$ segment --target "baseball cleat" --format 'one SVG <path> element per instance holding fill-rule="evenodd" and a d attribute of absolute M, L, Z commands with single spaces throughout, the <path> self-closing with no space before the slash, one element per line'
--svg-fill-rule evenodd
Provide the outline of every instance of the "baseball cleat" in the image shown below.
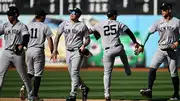
<path fill-rule="evenodd" d="M 179 95 L 174 95 L 169 99 L 172 100 L 179 100 Z"/>
<path fill-rule="evenodd" d="M 111 101 L 111 98 L 109 97 L 105 97 L 105 101 Z"/>
<path fill-rule="evenodd" d="M 147 98 L 152 98 L 152 93 L 151 89 L 145 88 L 146 89 L 141 89 L 140 92 L 141 95 L 144 96 L 149 97 Z"/>
<path fill-rule="evenodd" d="M 29 101 L 34 101 L 36 100 L 30 99 L 26 100 Z"/>
<path fill-rule="evenodd" d="M 20 90 L 20 98 L 21 100 L 25 100 L 26 99 L 25 94 L 25 86 L 23 85 Z"/>
<path fill-rule="evenodd" d="M 35 100 L 33 101 L 45 101 L 43 99 L 39 97 L 35 97 Z"/>
<path fill-rule="evenodd" d="M 33 100 L 27 99 L 29 100 L 27 101 L 35 101 Z"/>
<path fill-rule="evenodd" d="M 83 87 L 82 90 L 82 101 L 87 101 L 88 91 L 89 93 L 90 88 L 87 87 Z"/>
<path fill-rule="evenodd" d="M 66 98 L 66 101 L 76 101 L 76 96 L 68 96 L 70 97 Z"/>

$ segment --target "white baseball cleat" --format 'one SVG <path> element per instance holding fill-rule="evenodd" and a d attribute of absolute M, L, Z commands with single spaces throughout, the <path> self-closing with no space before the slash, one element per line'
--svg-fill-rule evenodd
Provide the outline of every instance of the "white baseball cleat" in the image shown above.
<path fill-rule="evenodd" d="M 24 101 L 26 99 L 25 94 L 25 86 L 23 85 L 20 90 L 20 99 Z"/>

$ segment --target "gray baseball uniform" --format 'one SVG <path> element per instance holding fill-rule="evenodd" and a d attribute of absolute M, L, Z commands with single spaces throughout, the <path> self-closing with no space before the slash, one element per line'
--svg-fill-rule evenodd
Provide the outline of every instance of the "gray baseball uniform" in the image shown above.
<path fill-rule="evenodd" d="M 84 23 L 80 22 L 73 23 L 69 21 L 63 21 L 59 26 L 58 31 L 57 29 L 57 34 L 61 34 L 60 35 L 64 33 L 66 49 L 67 49 L 66 56 L 66 62 L 68 66 L 68 70 L 71 78 L 71 90 L 70 95 L 72 96 L 76 96 L 76 91 L 78 86 L 84 86 L 83 81 L 81 80 L 79 72 L 83 61 L 83 57 L 79 52 L 79 48 L 82 46 L 83 42 L 83 38 L 88 38 L 89 36 L 88 28 L 87 27 Z"/>
<path fill-rule="evenodd" d="M 24 23 L 18 22 L 13 26 L 11 23 L 7 22 L 8 23 L 4 23 L 0 28 L 0 35 L 4 34 L 5 46 L 5 50 L 4 50 L 0 59 L 1 66 L 0 69 L 0 88 L 2 88 L 3 81 L 6 73 L 8 69 L 10 62 L 11 62 L 15 65 L 16 69 L 25 85 L 27 89 L 29 99 L 33 99 L 33 91 L 32 87 L 31 82 L 27 75 L 25 63 L 25 58 L 24 54 L 20 55 L 16 55 L 13 50 L 14 50 L 16 44 L 21 44 L 23 40 L 22 41 L 23 37 L 21 36 L 28 34 L 28 30 L 26 26 L 26 25 L 22 24 Z"/>
<path fill-rule="evenodd" d="M 29 33 L 30 33 L 30 39 L 28 45 L 26 59 L 27 59 L 28 73 L 29 74 L 36 76 L 42 76 L 43 70 L 44 70 L 45 60 L 44 45 L 45 39 L 51 37 L 53 35 L 49 27 L 43 23 L 41 22 L 32 22 L 27 25 Z"/>
<path fill-rule="evenodd" d="M 130 69 L 129 62 L 128 64 L 127 56 L 124 49 L 123 45 L 120 40 L 119 36 L 120 36 L 122 32 L 123 34 L 125 30 L 129 28 L 128 27 L 122 23 L 119 22 L 114 20 L 106 20 L 101 22 L 100 22 L 95 25 L 91 30 L 94 31 L 98 31 L 100 34 L 102 38 L 102 43 L 104 50 L 103 62 L 104 64 L 104 87 L 105 91 L 104 95 L 105 97 L 109 97 L 110 95 L 110 83 L 111 77 L 114 61 L 116 56 L 120 56 L 120 58 L 123 64 L 124 64 L 124 68 L 127 70 L 125 71 L 131 73 Z"/>
<path fill-rule="evenodd" d="M 157 31 L 158 31 L 160 38 L 158 42 L 158 48 L 155 54 L 152 59 L 150 67 L 154 68 L 158 68 L 164 61 L 165 60 L 167 60 L 168 63 L 171 76 L 172 77 L 176 77 L 178 75 L 177 66 L 178 59 L 177 50 L 172 50 L 171 47 L 173 43 L 178 41 L 179 40 L 180 28 L 180 20 L 174 17 L 171 20 L 167 21 L 163 18 L 154 23 L 149 29 L 149 32 L 153 33 Z"/>

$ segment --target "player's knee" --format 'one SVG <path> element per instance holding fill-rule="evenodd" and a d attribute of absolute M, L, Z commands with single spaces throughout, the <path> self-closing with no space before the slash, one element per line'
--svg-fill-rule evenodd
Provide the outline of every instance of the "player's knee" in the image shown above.
<path fill-rule="evenodd" d="M 41 72 L 35 72 L 34 76 L 37 77 L 41 77 L 43 73 L 43 71 L 39 71 Z"/>
<path fill-rule="evenodd" d="M 79 74 L 79 72 L 77 71 L 72 71 L 71 74 L 73 76 L 78 76 Z"/>
<path fill-rule="evenodd" d="M 34 75 L 29 73 L 27 74 L 30 79 L 34 77 Z"/>
<path fill-rule="evenodd" d="M 150 68 L 149 73 L 149 75 L 156 75 L 156 73 L 157 69 L 153 68 Z"/>
<path fill-rule="evenodd" d="M 42 76 L 42 72 L 37 72 L 39 73 L 35 73 L 34 76 L 37 77 L 41 77 Z"/>
<path fill-rule="evenodd" d="M 27 74 L 30 75 L 34 75 L 34 72 L 32 71 L 28 71 Z"/>

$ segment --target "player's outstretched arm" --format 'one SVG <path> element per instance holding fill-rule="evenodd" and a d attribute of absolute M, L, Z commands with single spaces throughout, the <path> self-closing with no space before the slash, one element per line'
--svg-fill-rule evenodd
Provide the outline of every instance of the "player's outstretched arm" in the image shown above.
<path fill-rule="evenodd" d="M 151 35 L 154 33 L 148 32 L 147 36 L 146 36 L 144 41 L 142 45 L 139 45 L 139 47 L 135 49 L 135 55 L 137 55 L 142 52 L 144 51 L 144 47 L 146 43 L 150 36 Z"/>
<path fill-rule="evenodd" d="M 128 34 L 131 39 L 134 43 L 134 45 L 135 49 L 139 48 L 139 44 L 140 45 L 137 41 L 134 35 L 130 29 L 128 27 L 124 32 Z"/>
<path fill-rule="evenodd" d="M 95 30 L 95 27 L 91 27 L 93 28 L 89 29 L 89 34 L 93 34 L 95 37 L 97 41 L 100 37 L 101 37 L 99 32 Z"/>
<path fill-rule="evenodd" d="M 54 49 L 52 37 L 48 37 L 50 38 L 47 38 L 48 42 L 48 44 L 51 54 L 52 54 Z"/>
<path fill-rule="evenodd" d="M 148 32 L 148 34 L 147 34 L 143 43 L 143 45 L 144 47 L 146 43 L 150 36 L 151 35 L 154 33 Z"/>
<path fill-rule="evenodd" d="M 54 59 L 52 60 L 55 61 L 57 60 L 58 50 L 58 45 L 61 34 L 56 34 L 56 36 L 54 40 L 54 44 L 53 47 L 54 45 L 54 50 L 53 51 L 50 59 Z"/>
<path fill-rule="evenodd" d="M 124 32 L 129 35 L 129 36 L 133 42 L 138 44 L 138 43 L 134 35 L 130 29 L 128 27 Z"/>

